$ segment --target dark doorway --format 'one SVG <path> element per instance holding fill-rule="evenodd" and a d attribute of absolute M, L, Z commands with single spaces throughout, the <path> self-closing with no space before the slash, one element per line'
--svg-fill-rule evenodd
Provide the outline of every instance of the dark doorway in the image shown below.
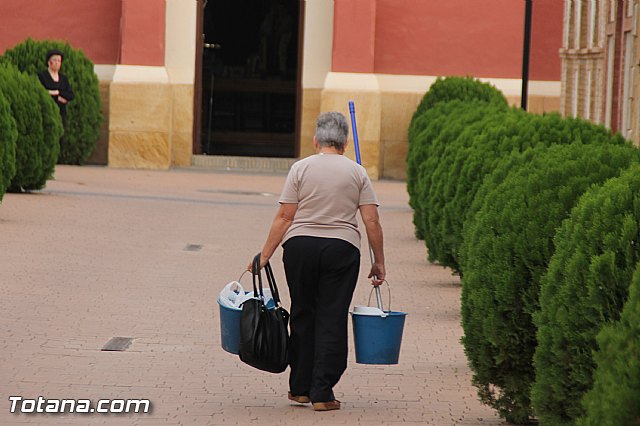
<path fill-rule="evenodd" d="M 213 155 L 261 156 L 270 157 L 294 157 L 296 136 L 298 91 L 299 21 L 299 0 L 206 0 L 204 4 L 203 24 L 204 42 L 202 66 L 201 153 Z"/>

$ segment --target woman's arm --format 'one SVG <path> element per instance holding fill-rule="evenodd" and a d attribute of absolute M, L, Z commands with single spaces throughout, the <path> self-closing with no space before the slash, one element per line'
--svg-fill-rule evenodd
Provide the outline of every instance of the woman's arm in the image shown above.
<path fill-rule="evenodd" d="M 386 277 L 385 260 L 383 244 L 383 233 L 379 218 L 378 209 L 375 204 L 368 204 L 359 206 L 361 216 L 365 227 L 369 243 L 374 255 L 374 261 L 368 278 L 376 277 L 371 282 L 375 286 L 382 284 Z"/>
<path fill-rule="evenodd" d="M 52 80 L 48 71 L 38 73 L 38 78 L 41 83 L 45 88 L 51 96 L 59 96 L 59 90 L 55 89 L 50 89 L 50 87 L 53 87 L 53 80 Z"/>
<path fill-rule="evenodd" d="M 73 100 L 75 96 L 67 77 L 61 74 L 60 77 L 60 84 L 59 95 L 64 98 L 67 102 Z"/>
<path fill-rule="evenodd" d="M 291 225 L 297 210 L 298 204 L 288 203 L 282 203 L 272 223 L 267 239 L 261 251 L 261 255 L 260 268 L 264 267 L 269 261 L 269 260 L 282 240 L 284 235 Z M 247 269 L 250 271 L 252 266 L 250 261 Z"/>

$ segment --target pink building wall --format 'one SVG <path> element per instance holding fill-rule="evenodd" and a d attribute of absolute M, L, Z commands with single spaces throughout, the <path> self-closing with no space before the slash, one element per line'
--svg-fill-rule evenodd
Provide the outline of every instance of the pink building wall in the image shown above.
<path fill-rule="evenodd" d="M 164 65 L 165 0 L 36 0 L 32 1 L 18 0 L 0 0 L 0 53 L 30 37 L 36 39 L 53 39 L 67 41 L 75 48 L 80 48 L 95 64 Z"/>
<path fill-rule="evenodd" d="M 165 0 L 123 0 L 122 37 L 121 63 L 132 65 L 146 65 L 159 66 L 164 65 L 165 19 Z"/>
<path fill-rule="evenodd" d="M 531 39 L 531 52 L 530 63 L 531 67 L 530 76 L 531 80 L 554 81 L 561 81 L 561 59 L 559 54 L 559 50 L 562 46 L 563 26 L 564 2 L 555 0 L 533 0 L 532 34 Z"/>
<path fill-rule="evenodd" d="M 464 0 L 430 1 L 418 0 L 335 0 L 333 59 L 332 70 L 338 72 L 368 72 L 413 75 L 472 75 L 476 77 L 521 78 L 525 0 L 495 0 L 484 2 L 471 2 Z M 557 0 L 535 0 L 534 7 L 530 69 L 530 79 L 560 81 L 561 67 L 558 51 L 562 43 L 563 3 Z"/>

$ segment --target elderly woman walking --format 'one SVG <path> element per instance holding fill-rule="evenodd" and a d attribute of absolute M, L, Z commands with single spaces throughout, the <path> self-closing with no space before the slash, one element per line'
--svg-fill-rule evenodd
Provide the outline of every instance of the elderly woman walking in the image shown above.
<path fill-rule="evenodd" d="M 296 162 L 291 168 L 279 201 L 280 205 L 261 253 L 261 268 L 268 262 L 278 245 L 282 243 L 284 268 L 291 298 L 291 321 L 289 399 L 299 403 L 312 403 L 314 411 L 340 410 L 340 402 L 336 400 L 333 389 L 346 369 L 348 348 L 347 337 L 348 311 L 359 274 L 360 260 L 360 235 L 356 214 L 360 212 L 375 261 L 369 274 L 373 285 L 380 285 L 385 278 L 383 235 L 377 208 L 379 204 L 365 169 L 361 166 L 343 155 L 347 144 L 348 126 L 346 118 L 340 112 L 328 112 L 319 116 L 313 142 L 316 154 Z"/>

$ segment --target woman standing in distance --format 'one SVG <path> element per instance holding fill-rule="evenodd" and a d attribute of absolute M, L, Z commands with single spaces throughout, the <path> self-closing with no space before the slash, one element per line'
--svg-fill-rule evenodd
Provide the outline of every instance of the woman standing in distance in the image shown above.
<path fill-rule="evenodd" d="M 279 201 L 280 205 L 261 253 L 261 268 L 267 263 L 280 243 L 283 247 L 283 261 L 291 299 L 291 321 L 289 399 L 301 403 L 312 402 L 315 411 L 340 410 L 340 402 L 335 399 L 333 389 L 346 369 L 348 348 L 347 337 L 348 312 L 358 277 L 360 262 L 360 236 L 356 215 L 360 211 L 375 261 L 369 274 L 373 285 L 380 285 L 385 278 L 383 235 L 377 208 L 379 204 L 365 169 L 343 155 L 347 144 L 348 126 L 346 118 L 340 112 L 330 112 L 319 115 L 313 142 L 316 154 L 296 162 L 291 168 Z"/>
<path fill-rule="evenodd" d="M 48 69 L 38 74 L 38 77 L 43 86 L 47 89 L 49 94 L 59 107 L 61 117 L 64 123 L 66 119 L 66 106 L 69 101 L 73 100 L 75 96 L 67 78 L 64 74 L 60 72 L 63 58 L 63 52 L 56 49 L 52 49 L 47 52 L 46 57 L 46 61 Z"/>

